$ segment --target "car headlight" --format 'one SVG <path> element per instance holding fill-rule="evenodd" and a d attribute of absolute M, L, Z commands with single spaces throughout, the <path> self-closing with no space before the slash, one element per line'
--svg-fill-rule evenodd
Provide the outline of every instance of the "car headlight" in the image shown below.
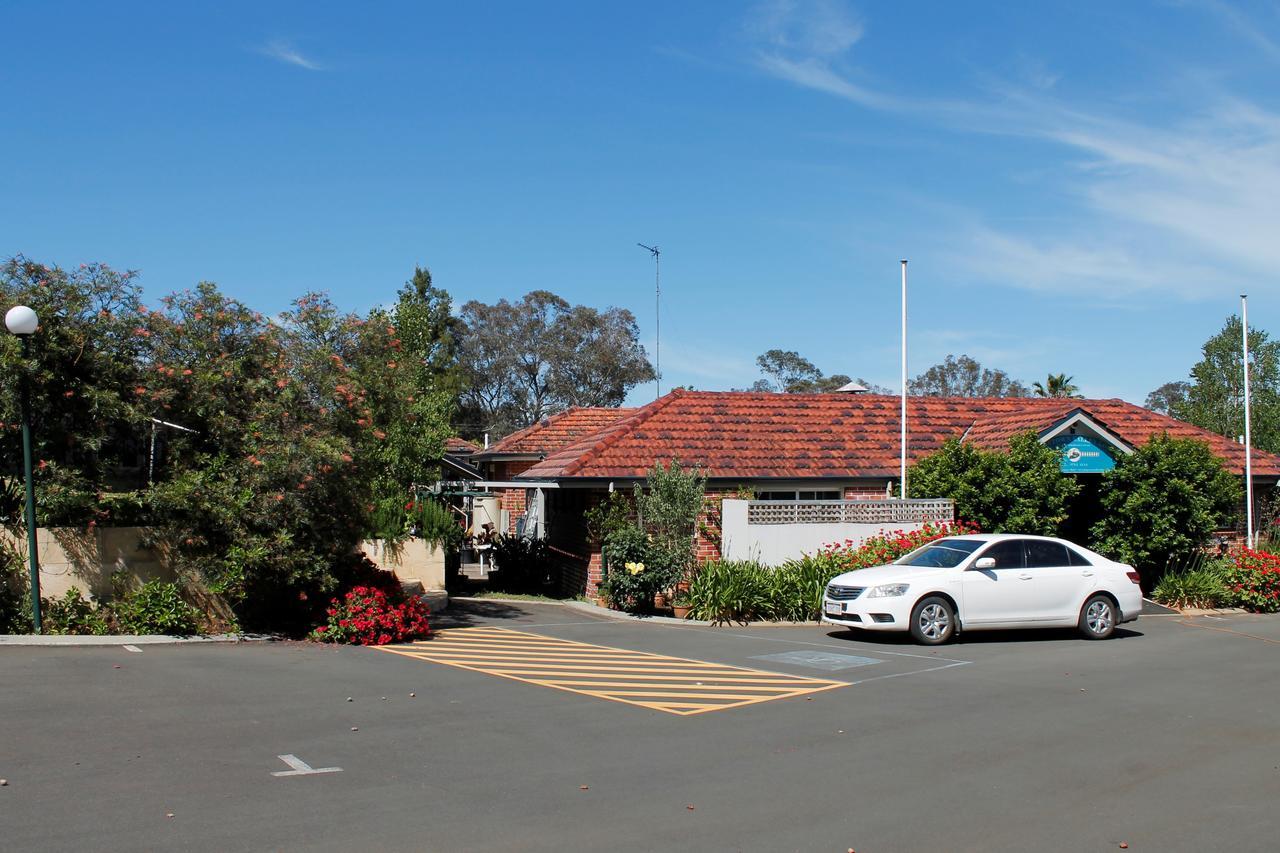
<path fill-rule="evenodd" d="M 899 597 L 905 594 L 909 587 L 908 584 L 898 583 L 900 584 L 890 584 L 873 587 L 867 594 L 867 598 Z"/>

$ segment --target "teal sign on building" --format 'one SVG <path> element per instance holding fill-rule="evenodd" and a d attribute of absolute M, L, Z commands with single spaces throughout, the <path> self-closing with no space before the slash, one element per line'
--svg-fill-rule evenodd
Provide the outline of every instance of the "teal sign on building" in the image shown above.
<path fill-rule="evenodd" d="M 1061 471 L 1065 473 L 1104 473 L 1111 470 L 1116 465 L 1111 449 L 1104 444 L 1088 436 L 1063 434 L 1055 437 L 1048 442 L 1049 446 L 1062 452 Z"/>

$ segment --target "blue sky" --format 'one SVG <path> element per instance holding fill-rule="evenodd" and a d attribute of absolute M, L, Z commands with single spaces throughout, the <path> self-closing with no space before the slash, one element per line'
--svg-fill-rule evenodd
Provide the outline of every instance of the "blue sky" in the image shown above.
<path fill-rule="evenodd" d="M 637 240 L 663 249 L 662 360 L 665 387 L 742 388 L 758 377 L 753 357 L 769 348 L 796 349 L 823 369 L 897 387 L 899 258 L 911 259 L 911 373 L 963 352 L 1028 381 L 1065 370 L 1087 395 L 1141 401 L 1154 386 L 1185 376 L 1203 343 L 1250 292 L 1250 321 L 1280 333 L 1280 98 L 1280 8 L 1273 3 L 1182 2 L 966 3 L 935 2 L 593 3 L 355 3 L 82 4 L 51 1 L 7 6 L 0 86 L 5 105 L 0 150 L 0 250 L 68 266 L 93 259 L 140 271 L 149 299 L 207 280 L 268 313 L 306 290 L 323 290 L 351 310 L 389 301 L 418 263 L 458 300 L 513 298 L 540 287 L 580 303 L 631 307 L 653 352 L 653 265 Z M 652 398 L 653 385 L 632 392 L 632 403 Z"/>

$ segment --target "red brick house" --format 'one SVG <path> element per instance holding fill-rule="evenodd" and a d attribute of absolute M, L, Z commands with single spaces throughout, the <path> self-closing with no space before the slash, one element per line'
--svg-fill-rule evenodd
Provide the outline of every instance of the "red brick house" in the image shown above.
<path fill-rule="evenodd" d="M 719 497 L 749 489 L 758 500 L 874 499 L 884 497 L 899 479 L 899 397 L 841 393 L 803 395 L 742 392 L 694 392 L 678 390 L 638 409 L 575 409 L 515 434 L 475 456 L 488 466 L 490 478 L 553 482 L 558 486 L 546 493 L 549 538 L 572 565 L 568 574 L 579 585 L 592 590 L 599 578 L 599 552 L 588 544 L 582 513 L 611 490 L 641 482 L 656 461 L 674 459 L 699 468 L 708 479 L 709 505 L 699 544 L 700 557 L 718 555 L 715 522 Z M 1244 471 L 1244 446 L 1210 432 L 1120 400 L 914 397 L 908 399 L 908 462 L 934 452 L 950 437 L 995 450 L 1004 449 L 1010 437 L 1031 429 L 1045 443 L 1064 450 L 1063 471 L 1086 475 L 1109 470 L 1115 459 L 1159 434 L 1203 440 L 1233 471 Z M 1256 489 L 1272 489 L 1280 476 L 1280 457 L 1254 450 L 1253 471 Z"/>
<path fill-rule="evenodd" d="M 576 407 L 543 419 L 538 423 L 511 434 L 489 447 L 477 450 L 471 454 L 468 461 L 479 469 L 483 480 L 497 482 L 510 481 L 522 474 L 554 452 L 600 430 L 635 411 L 629 408 Z M 515 532 L 517 520 L 527 509 L 527 490 L 511 488 L 499 490 L 499 507 L 509 513 L 508 533 Z"/>

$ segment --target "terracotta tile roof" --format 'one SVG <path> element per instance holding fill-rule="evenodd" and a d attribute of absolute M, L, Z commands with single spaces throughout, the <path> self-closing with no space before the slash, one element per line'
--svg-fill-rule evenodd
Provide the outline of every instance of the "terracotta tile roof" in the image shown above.
<path fill-rule="evenodd" d="M 539 455 L 548 454 L 578 439 L 595 433 L 637 410 L 630 408 L 576 407 L 544 419 L 538 423 L 515 432 L 476 454 L 480 458 L 490 458 L 509 454 L 522 455 Z"/>
<path fill-rule="evenodd" d="M 481 447 L 477 444 L 457 436 L 446 439 L 445 453 L 465 455 L 474 453 L 480 451 Z"/>
<path fill-rule="evenodd" d="M 700 467 L 710 479 L 884 478 L 898 474 L 899 398 L 893 396 L 834 394 L 795 395 L 740 392 L 674 392 L 559 447 L 520 476 L 531 479 L 643 477 L 655 461 L 675 458 Z M 1011 435 L 1023 430 L 1047 431 L 1078 409 L 1122 441 L 1136 447 L 1158 433 L 1202 439 L 1235 471 L 1244 468 L 1243 447 L 1215 434 L 1119 400 L 1075 400 L 1028 398 L 952 398 L 920 397 L 909 399 L 909 456 L 912 461 L 936 450 L 947 438 L 965 438 L 986 447 L 1003 447 Z M 1255 450 L 1254 474 L 1280 477 L 1280 457 Z"/>
<path fill-rule="evenodd" d="M 1036 399 L 1035 405 L 1028 409 L 982 414 L 976 417 L 963 436 L 963 440 L 988 450 L 1000 450 L 1007 447 L 1009 439 L 1018 434 L 1029 430 L 1041 433 L 1051 428 L 1073 412 L 1081 409 L 1080 401 L 1075 399 L 1062 399 L 1047 401 Z"/>

